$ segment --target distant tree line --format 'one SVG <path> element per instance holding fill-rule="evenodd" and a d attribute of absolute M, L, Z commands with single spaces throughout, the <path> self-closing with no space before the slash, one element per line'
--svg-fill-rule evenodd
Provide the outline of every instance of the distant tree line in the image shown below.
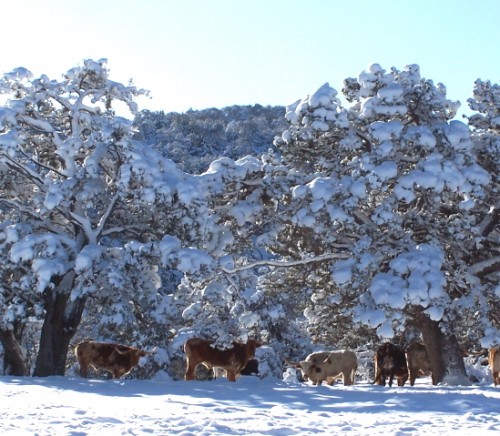
<path fill-rule="evenodd" d="M 252 106 L 233 106 L 220 109 L 190 110 L 185 113 L 175 113 L 153 112 L 145 110 L 137 114 L 135 118 L 135 123 L 137 130 L 136 138 L 141 140 L 172 160 L 184 171 L 194 174 L 199 174 L 205 171 L 213 160 L 223 156 L 236 160 L 247 155 L 258 155 L 267 152 L 269 148 L 273 148 L 273 139 L 286 128 L 286 121 L 284 117 L 284 107 L 254 105 Z"/>

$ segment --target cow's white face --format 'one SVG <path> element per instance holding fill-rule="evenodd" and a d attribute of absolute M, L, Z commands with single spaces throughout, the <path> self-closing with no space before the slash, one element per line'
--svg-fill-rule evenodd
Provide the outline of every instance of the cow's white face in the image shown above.
<path fill-rule="evenodd" d="M 312 363 L 313 362 L 307 361 L 301 361 L 299 364 L 302 371 L 306 373 L 308 373 L 310 370 Z"/>
<path fill-rule="evenodd" d="M 301 372 L 303 380 L 306 381 L 310 380 L 309 379 L 310 371 L 312 363 L 313 362 L 307 361 L 302 361 L 300 362 L 299 363 Z"/>

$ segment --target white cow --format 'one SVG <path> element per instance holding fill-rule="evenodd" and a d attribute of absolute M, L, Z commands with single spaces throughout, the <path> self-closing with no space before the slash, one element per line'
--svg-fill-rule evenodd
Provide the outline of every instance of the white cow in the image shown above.
<path fill-rule="evenodd" d="M 301 370 L 303 379 L 306 381 L 310 380 L 315 385 L 320 385 L 325 379 L 328 385 L 333 385 L 334 381 L 342 377 L 345 385 L 352 385 L 355 381 L 355 375 L 358 365 L 356 356 L 354 352 L 347 350 L 339 351 L 326 351 L 313 353 L 307 356 L 305 360 L 293 365 Z"/>

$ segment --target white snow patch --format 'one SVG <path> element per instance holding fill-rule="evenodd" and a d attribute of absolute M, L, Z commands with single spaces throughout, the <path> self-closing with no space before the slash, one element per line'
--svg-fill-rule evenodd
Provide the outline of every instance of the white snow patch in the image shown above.
<path fill-rule="evenodd" d="M 211 381 L 173 381 L 162 371 L 152 380 L 89 380 L 73 377 L 3 377 L 0 381 L 0 396 L 2 400 L 1 434 L 72 434 L 76 435 L 129 434 L 132 428 L 143 434 L 270 435 L 283 435 L 354 434 L 362 436 L 408 434 L 417 436 L 435 434 L 497 434 L 500 428 L 498 409 L 500 390 L 493 387 L 491 382 L 478 386 L 432 386 L 429 378 L 418 379 L 414 387 L 383 387 L 371 384 L 371 380 L 358 380 L 354 386 L 344 386 L 340 383 L 330 386 L 314 386 L 298 382 L 295 369 L 288 369 L 283 380 L 274 378 L 240 377 L 234 384 L 223 378 Z"/>

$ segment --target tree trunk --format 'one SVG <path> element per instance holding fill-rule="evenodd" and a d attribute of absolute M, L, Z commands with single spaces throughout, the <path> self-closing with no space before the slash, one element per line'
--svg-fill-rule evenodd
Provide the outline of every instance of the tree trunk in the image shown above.
<path fill-rule="evenodd" d="M 38 354 L 36 360 L 35 368 L 33 376 L 41 376 L 64 375 L 66 368 L 66 360 L 70 342 L 75 333 L 80 322 L 85 304 L 86 298 L 79 298 L 72 301 L 69 298 L 76 273 L 71 269 L 60 281 L 55 288 L 46 292 L 45 299 L 45 317 L 42 329 Z"/>
<path fill-rule="evenodd" d="M 0 341 L 2 344 L 4 351 L 4 363 L 3 367 L 5 375 L 21 376 L 25 376 L 29 375 L 29 368 L 20 344 L 13 330 L 0 329 Z"/>
<path fill-rule="evenodd" d="M 443 331 L 439 322 L 431 320 L 428 316 L 421 312 L 413 317 L 412 324 L 419 328 L 422 333 L 423 341 L 426 347 L 432 370 L 433 384 L 462 385 L 471 385 L 470 379 L 467 376 L 463 359 L 463 353 L 459 346 L 456 336 Z"/>

